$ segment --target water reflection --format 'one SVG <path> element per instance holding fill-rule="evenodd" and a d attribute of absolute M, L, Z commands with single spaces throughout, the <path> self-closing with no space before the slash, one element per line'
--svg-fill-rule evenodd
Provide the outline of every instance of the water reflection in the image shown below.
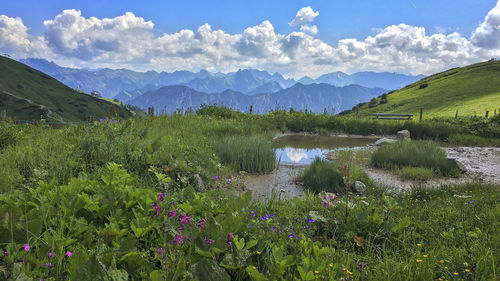
<path fill-rule="evenodd" d="M 309 164 L 317 157 L 324 158 L 324 154 L 329 151 L 325 149 L 306 149 L 286 147 L 282 148 L 276 149 L 276 155 L 278 159 L 280 159 L 281 163 L 307 164 Z"/>

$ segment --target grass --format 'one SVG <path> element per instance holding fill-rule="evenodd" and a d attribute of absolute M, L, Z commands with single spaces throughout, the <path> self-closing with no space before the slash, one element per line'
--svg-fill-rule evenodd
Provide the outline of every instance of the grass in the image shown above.
<path fill-rule="evenodd" d="M 500 270 L 500 199 L 499 186 L 477 183 L 449 186 L 438 189 L 416 189 L 406 193 L 391 193 L 367 180 L 357 162 L 370 161 L 369 152 L 340 152 L 338 161 L 328 165 L 316 178 L 331 174 L 329 169 L 341 166 L 350 167 L 350 182 L 361 180 L 367 185 L 363 195 L 324 204 L 323 194 L 308 193 L 301 199 L 297 198 L 264 202 L 252 201 L 250 192 L 238 196 L 235 169 L 221 164 L 222 157 L 217 156 L 215 144 L 227 140 L 226 145 L 239 142 L 240 148 L 258 143 L 270 145 L 265 135 L 251 142 L 250 137 L 267 132 L 276 133 L 276 124 L 284 120 L 271 115 L 224 118 L 176 115 L 147 118 L 134 118 L 118 124 L 111 122 L 93 125 L 75 125 L 56 129 L 46 126 L 0 124 L 0 132 L 5 133 L 0 155 L 0 281 L 7 273 L 9 280 L 64 280 L 88 280 L 199 280 L 211 276 L 213 280 L 299 280 L 303 279 L 338 280 L 347 278 L 351 280 L 473 280 L 498 280 Z M 323 121 L 349 124 L 347 119 L 308 117 L 301 121 L 298 115 L 288 119 L 307 128 L 315 128 Z M 192 180 L 197 173 L 211 187 L 201 193 L 194 190 L 196 182 Z M 414 154 L 434 152 L 433 148 L 408 150 Z M 30 251 L 22 250 L 25 243 L 30 245 Z M 374 130 L 364 126 L 369 122 L 361 124 L 358 128 Z M 409 145 L 427 144 L 413 141 Z M 49 259 L 49 252 L 54 253 L 55 258 Z M 340 128 L 330 124 L 329 130 Z M 176 244 L 176 235 L 183 235 Z M 72 256 L 64 257 L 67 250 Z M 15 262 L 24 258 L 25 263 Z M 51 270 L 45 266 L 49 261 Z"/>
<path fill-rule="evenodd" d="M 124 118 L 128 118 L 132 116 L 131 112 L 118 105 L 102 99 L 95 98 L 87 94 L 71 89 L 55 79 L 45 74 L 23 64 L 8 58 L 0 56 L 0 110 L 6 110 L 8 116 L 12 118 L 17 117 L 21 120 L 31 121 L 33 120 L 37 121 L 41 119 L 41 115 L 49 122 L 54 122 L 61 123 L 62 120 L 74 122 L 79 121 L 85 121 L 92 115 L 97 120 L 103 117 L 108 116 L 111 105 L 115 106 L 117 116 Z"/>
<path fill-rule="evenodd" d="M 451 135 L 448 139 L 448 142 L 455 145 L 472 146 L 481 146 L 485 147 L 489 146 L 494 147 L 500 147 L 500 139 L 498 138 L 490 138 L 473 135 L 467 134 L 453 134 L 455 135 Z"/>
<path fill-rule="evenodd" d="M 429 141 L 416 141 L 410 142 L 401 140 L 394 143 L 385 145 L 381 147 L 372 155 L 371 162 L 375 167 L 384 168 L 402 168 L 406 167 L 425 168 L 433 170 L 435 175 L 458 177 L 460 172 L 451 162 L 447 160 L 445 151 L 433 142 Z M 423 170 L 415 170 L 411 171 L 409 169 L 407 174 L 419 172 L 426 174 Z"/>
<path fill-rule="evenodd" d="M 420 108 L 423 108 L 423 118 L 426 119 L 438 117 L 455 117 L 458 110 L 458 116 L 484 116 L 488 109 L 490 117 L 494 114 L 495 110 L 500 113 L 500 78 L 500 62 L 496 61 L 475 64 L 464 67 L 453 69 L 427 77 L 396 91 L 389 94 L 387 98 L 387 103 L 383 104 L 379 104 L 371 108 L 367 104 L 356 107 L 359 115 L 368 115 L 375 112 L 380 113 L 386 112 L 393 113 L 413 114 L 418 118 Z M 353 110 L 351 114 L 356 114 L 356 110 Z"/>
<path fill-rule="evenodd" d="M 237 171 L 244 171 L 252 173 L 260 173 L 269 172 L 273 170 L 276 164 L 275 150 L 267 139 L 262 136 L 229 136 L 215 142 L 214 149 L 224 164 L 232 168 Z"/>
<path fill-rule="evenodd" d="M 338 169 L 335 163 L 316 157 L 309 167 L 306 168 L 299 177 L 299 178 L 309 190 L 318 193 L 323 191 L 335 193 L 344 193 L 344 189 L 345 187 L 342 173 Z"/>
<path fill-rule="evenodd" d="M 436 176 L 434 170 L 430 168 L 420 167 L 412 167 L 406 166 L 398 170 L 398 174 L 403 178 L 406 179 L 424 181 L 428 180 Z"/>

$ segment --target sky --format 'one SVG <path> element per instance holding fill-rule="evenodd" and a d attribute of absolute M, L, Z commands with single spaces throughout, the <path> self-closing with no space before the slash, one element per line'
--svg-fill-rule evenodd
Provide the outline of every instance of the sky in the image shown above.
<path fill-rule="evenodd" d="M 0 52 L 15 58 L 38 57 L 69 67 L 100 68 L 126 68 L 138 71 L 154 70 L 159 71 L 192 70 L 205 69 L 214 72 L 231 72 L 245 67 L 283 73 L 286 77 L 299 78 L 306 75 L 315 78 L 322 74 L 337 71 L 351 73 L 360 71 L 395 72 L 407 74 L 430 74 L 500 56 L 500 0 L 442 0 L 438 1 L 418 0 L 296 0 L 213 1 L 127 0 L 79 1 L 57 0 L 0 0 Z"/>

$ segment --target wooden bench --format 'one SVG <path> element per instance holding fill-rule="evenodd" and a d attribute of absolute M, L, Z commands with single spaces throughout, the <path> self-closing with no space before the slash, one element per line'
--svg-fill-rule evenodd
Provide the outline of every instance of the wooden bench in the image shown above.
<path fill-rule="evenodd" d="M 372 115 L 372 119 L 394 120 L 408 120 L 412 119 L 413 115 L 414 114 L 399 114 L 381 113 L 373 113 Z"/>

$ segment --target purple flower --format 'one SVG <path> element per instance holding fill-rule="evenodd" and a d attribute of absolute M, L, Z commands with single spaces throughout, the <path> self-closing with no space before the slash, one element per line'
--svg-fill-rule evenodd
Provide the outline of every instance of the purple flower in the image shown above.
<path fill-rule="evenodd" d="M 217 175 L 213 177 L 212 180 L 215 180 L 219 178 L 219 176 Z"/>
<path fill-rule="evenodd" d="M 181 235 L 176 235 L 174 241 L 174 245 L 175 245 L 179 244 L 180 240 L 184 237 Z"/>
<path fill-rule="evenodd" d="M 159 193 L 161 194 L 158 194 L 158 201 L 160 202 L 164 202 L 164 196 L 167 194 L 163 193 Z"/>
<path fill-rule="evenodd" d="M 9 252 L 5 251 L 3 251 L 3 255 L 4 257 L 9 255 Z"/>
<path fill-rule="evenodd" d="M 158 248 L 157 251 L 158 254 L 161 255 L 163 254 L 163 249 L 162 248 Z"/>
<path fill-rule="evenodd" d="M 326 200 L 326 196 L 324 194 L 322 197 L 323 200 Z"/>
<path fill-rule="evenodd" d="M 295 218 L 296 221 L 299 221 L 301 219 L 299 218 Z"/>
<path fill-rule="evenodd" d="M 249 227 L 247 228 L 251 228 L 255 225 L 251 224 L 247 226 Z"/>
<path fill-rule="evenodd" d="M 192 220 L 191 216 L 186 216 L 188 215 L 184 214 L 183 215 L 179 217 L 179 222 L 182 224 L 189 224 L 189 221 Z"/>
<path fill-rule="evenodd" d="M 176 216 L 176 211 L 174 210 L 170 210 L 172 211 L 168 211 L 167 216 L 168 217 L 172 217 Z"/>
<path fill-rule="evenodd" d="M 226 242 L 227 247 L 231 247 L 232 243 L 233 242 L 227 241 L 229 242 Z"/>
<path fill-rule="evenodd" d="M 475 202 L 475 200 L 470 200 L 472 201 L 468 201 L 467 204 L 469 205 Z"/>
<path fill-rule="evenodd" d="M 234 236 L 232 232 L 231 231 L 228 235 L 229 239 L 232 240 L 234 239 Z"/>
<path fill-rule="evenodd" d="M 48 253 L 48 258 L 51 259 L 53 259 L 55 256 L 55 254 L 51 252 Z"/>
<path fill-rule="evenodd" d="M 308 219 L 307 221 L 308 223 L 317 222 L 315 220 L 311 218 L 312 219 Z"/>
<path fill-rule="evenodd" d="M 323 206 L 327 208 L 331 207 L 330 206 L 330 203 L 329 203 L 325 201 L 323 201 Z"/>
<path fill-rule="evenodd" d="M 363 269 L 365 266 L 365 264 L 363 263 L 361 263 L 356 267 L 359 272 L 361 273 Z"/>
<path fill-rule="evenodd" d="M 20 259 L 16 260 L 16 262 L 21 262 L 19 263 L 25 264 L 25 258 L 23 257 Z"/>
<path fill-rule="evenodd" d="M 271 231 L 273 231 L 273 232 L 277 230 L 277 228 L 278 227 L 274 226 Z"/>
<path fill-rule="evenodd" d="M 288 235 L 289 238 L 292 238 L 296 235 L 293 234 Z"/>
<path fill-rule="evenodd" d="M 205 236 L 204 240 L 206 244 L 206 245 L 210 246 L 214 244 L 215 241 L 207 238 Z"/>
<path fill-rule="evenodd" d="M 22 248 L 20 249 L 26 251 L 27 253 L 30 249 L 30 245 L 28 244 L 24 244 Z"/>
<path fill-rule="evenodd" d="M 72 252 L 68 251 L 67 251 L 65 255 L 67 256 L 65 257 L 71 257 L 72 256 Z"/>
<path fill-rule="evenodd" d="M 170 202 L 170 205 L 175 205 L 175 202 Z"/>
<path fill-rule="evenodd" d="M 115 123 L 120 124 L 120 121 L 116 119 L 112 119 L 111 121 Z"/>
<path fill-rule="evenodd" d="M 206 220 L 204 219 L 202 219 L 198 221 L 197 226 L 201 228 L 201 229 L 205 229 L 204 228 L 206 224 Z"/>
<path fill-rule="evenodd" d="M 45 267 L 48 268 L 52 268 L 52 264 L 49 262 L 45 264 Z"/>

